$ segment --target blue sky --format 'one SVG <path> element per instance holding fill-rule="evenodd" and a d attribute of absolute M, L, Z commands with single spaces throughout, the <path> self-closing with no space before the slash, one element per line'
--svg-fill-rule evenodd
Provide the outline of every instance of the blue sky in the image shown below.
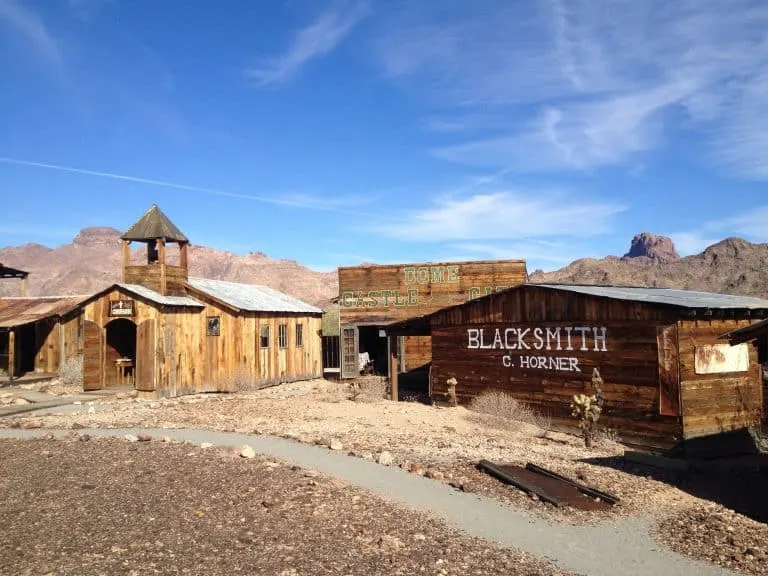
<path fill-rule="evenodd" d="M 68 242 L 82 226 L 107 225 L 124 229 L 156 202 L 194 242 L 239 253 L 259 251 L 324 270 L 365 261 L 384 263 L 434 260 L 526 258 L 530 268 L 556 269 L 575 258 L 625 253 L 632 235 L 643 230 L 672 236 L 682 254 L 694 253 L 727 236 L 768 241 L 768 4 L 762 1 L 678 0 L 530 0 L 341 1 L 307 0 L 236 2 L 121 0 L 0 0 L 0 188 L 4 200 L 0 226 L 0 245 L 38 242 L 51 246 Z"/>

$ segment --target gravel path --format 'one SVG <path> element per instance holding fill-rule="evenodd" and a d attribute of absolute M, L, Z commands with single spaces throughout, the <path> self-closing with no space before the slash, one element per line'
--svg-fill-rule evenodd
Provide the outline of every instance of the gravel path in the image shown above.
<path fill-rule="evenodd" d="M 332 475 L 351 484 L 374 492 L 387 499 L 432 513 L 471 536 L 484 538 L 502 545 L 516 548 L 557 563 L 561 568 L 589 576 L 638 575 L 685 575 L 716 576 L 735 573 L 661 549 L 649 538 L 649 523 L 636 519 L 622 519 L 594 526 L 576 526 L 547 522 L 520 511 L 507 508 L 494 501 L 475 494 L 464 493 L 425 478 L 341 453 L 280 438 L 189 429 L 180 430 L 131 428 L 127 429 L 86 429 L 79 431 L 94 436 L 119 436 L 143 433 L 199 444 L 208 442 L 221 446 L 235 447 L 250 444 L 256 452 Z M 35 438 L 49 432 L 63 436 L 70 431 L 48 430 L 0 429 L 0 438 Z"/>

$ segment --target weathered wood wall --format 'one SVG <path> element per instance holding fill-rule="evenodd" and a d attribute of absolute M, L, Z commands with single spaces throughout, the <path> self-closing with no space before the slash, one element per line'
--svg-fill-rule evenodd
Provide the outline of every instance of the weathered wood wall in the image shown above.
<path fill-rule="evenodd" d="M 431 338 L 428 336 L 406 336 L 403 338 L 404 356 L 404 369 L 406 372 L 423 367 L 432 361 L 432 353 Z"/>
<path fill-rule="evenodd" d="M 575 429 L 577 424 L 571 416 L 570 404 L 573 394 L 594 392 L 591 382 L 593 368 L 598 368 L 604 381 L 605 408 L 600 422 L 601 426 L 616 429 L 622 438 L 629 443 L 654 447 L 668 447 L 683 434 L 679 417 L 662 415 L 660 411 L 659 364 L 657 341 L 658 329 L 677 321 L 668 311 L 635 303 L 600 299 L 527 285 L 519 289 L 437 313 L 433 319 L 432 339 L 433 347 L 432 374 L 433 394 L 438 397 L 447 393 L 445 381 L 452 376 L 458 380 L 457 391 L 459 402 L 466 403 L 485 389 L 494 388 L 504 390 L 551 417 L 554 426 Z M 468 347 L 493 344 L 496 328 L 501 330 L 502 341 L 496 346 L 510 344 L 518 349 L 495 348 L 485 349 Z M 477 331 L 480 327 L 484 330 L 482 343 L 477 341 Z M 520 345 L 518 328 L 522 330 L 524 344 Z M 568 351 L 568 332 L 572 338 Z M 508 328 L 515 328 L 515 332 L 504 332 Z M 548 333 L 550 350 L 546 350 Z M 560 336 L 559 350 L 556 335 Z"/>
<path fill-rule="evenodd" d="M 123 271 L 123 283 L 143 285 L 159 293 L 169 295 L 185 295 L 185 284 L 188 278 L 188 273 L 186 268 L 179 266 L 158 263 L 148 265 L 132 265 L 124 266 Z"/>
<path fill-rule="evenodd" d="M 138 334 L 152 334 L 153 342 L 146 342 L 138 337 L 137 350 L 153 350 L 157 361 L 151 366 L 146 362 L 136 376 L 151 374 L 155 380 L 152 385 L 142 381 L 142 389 L 158 396 L 172 396 L 203 391 L 234 390 L 239 386 L 295 380 L 322 376 L 320 316 L 260 314 L 236 314 L 227 308 L 214 302 L 205 302 L 205 308 L 167 308 L 162 310 L 157 306 L 116 289 L 85 305 L 83 309 L 83 319 L 95 323 L 103 329 L 112 319 L 109 315 L 109 300 L 114 299 L 133 299 L 136 313 L 131 319 L 136 325 Z M 112 355 L 107 349 L 106 339 L 102 339 L 102 385 L 108 385 L 113 381 L 107 374 L 114 370 L 113 365 L 107 365 Z M 219 336 L 207 335 L 207 319 L 214 316 L 220 317 Z M 270 327 L 269 348 L 260 348 L 259 329 L 262 324 Z M 281 323 L 287 325 L 287 347 L 278 347 L 278 328 Z M 296 347 L 296 327 L 300 323 L 303 327 L 303 346 Z M 141 329 L 145 322 L 152 322 L 152 328 Z"/>
<path fill-rule="evenodd" d="M 757 348 L 749 343 L 741 344 L 748 366 L 715 368 L 709 373 L 696 373 L 696 354 L 704 352 L 711 346 L 725 346 L 727 355 L 742 351 L 728 346 L 719 336 L 725 333 L 750 324 L 750 320 L 713 319 L 680 322 L 680 362 L 681 400 L 685 438 L 689 438 L 747 427 L 760 425 L 764 403 L 761 367 L 758 360 Z"/>
<path fill-rule="evenodd" d="M 576 428 L 569 406 L 573 393 L 594 393 L 591 384 L 592 369 L 598 368 L 604 381 L 605 406 L 599 425 L 615 429 L 626 443 L 655 448 L 669 448 L 683 439 L 734 428 L 758 421 L 762 403 L 761 377 L 755 348 L 749 347 L 749 370 L 734 374 L 694 374 L 694 350 L 697 345 L 723 343 L 717 336 L 752 322 L 748 319 L 693 321 L 678 318 L 681 314 L 672 308 L 618 300 L 609 300 L 528 285 L 439 313 L 432 318 L 432 393 L 438 401 L 447 393 L 446 379 L 456 377 L 458 401 L 466 404 L 485 389 L 495 388 L 511 392 L 515 397 L 550 415 L 555 426 Z M 566 350 L 569 325 L 573 350 Z M 523 331 L 523 352 L 518 336 Z M 555 334 L 559 326 L 560 350 Z M 586 327 L 584 344 L 580 327 Z M 605 329 L 605 351 L 601 338 Z"/>
<path fill-rule="evenodd" d="M 525 260 L 509 260 L 398 265 L 376 265 L 339 268 L 340 320 L 341 325 L 380 325 L 430 313 L 442 308 L 464 302 L 471 298 L 481 296 L 502 289 L 524 283 L 528 279 Z"/>

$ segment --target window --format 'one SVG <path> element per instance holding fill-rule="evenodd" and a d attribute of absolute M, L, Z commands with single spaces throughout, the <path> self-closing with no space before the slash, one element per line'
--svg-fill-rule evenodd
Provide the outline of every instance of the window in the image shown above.
<path fill-rule="evenodd" d="M 301 324 L 297 324 L 296 327 L 296 347 L 302 347 L 303 345 L 303 325 Z"/>
<path fill-rule="evenodd" d="M 260 348 L 269 348 L 270 342 L 270 329 L 269 325 L 261 325 L 260 342 Z"/>
<path fill-rule="evenodd" d="M 277 327 L 279 328 L 278 335 L 278 344 L 280 348 L 287 348 L 287 335 L 288 333 L 287 328 L 287 324 L 281 324 Z"/>
<path fill-rule="evenodd" d="M 206 332 L 207 336 L 220 336 L 220 316 L 215 316 L 213 317 L 207 317 L 207 325 Z"/>

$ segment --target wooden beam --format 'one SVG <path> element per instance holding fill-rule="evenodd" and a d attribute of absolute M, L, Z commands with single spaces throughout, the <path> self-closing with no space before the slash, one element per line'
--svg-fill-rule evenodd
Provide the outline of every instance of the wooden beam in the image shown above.
<path fill-rule="evenodd" d="M 158 239 L 157 243 L 158 253 L 158 262 L 160 266 L 160 290 L 161 294 L 166 295 L 167 293 L 167 281 L 166 258 L 166 245 L 164 239 Z"/>
<path fill-rule="evenodd" d="M 8 368 L 8 374 L 11 379 L 16 376 L 16 370 L 15 337 L 15 329 L 12 328 L 9 332 L 9 345 Z"/>
<path fill-rule="evenodd" d="M 180 267 L 186 270 L 188 269 L 188 243 L 183 241 L 180 245 Z"/>
<path fill-rule="evenodd" d="M 27 297 L 28 295 L 28 278 L 29 277 L 25 276 L 21 278 L 20 291 L 20 296 L 23 297 Z"/>
<path fill-rule="evenodd" d="M 397 337 L 389 336 L 390 360 L 389 370 L 390 374 L 391 400 L 398 401 L 399 397 L 398 386 L 398 374 L 399 370 L 398 353 L 398 341 Z"/>
<path fill-rule="evenodd" d="M 123 268 L 130 266 L 131 261 L 131 250 L 130 246 L 131 240 L 122 240 L 122 252 Z"/>

